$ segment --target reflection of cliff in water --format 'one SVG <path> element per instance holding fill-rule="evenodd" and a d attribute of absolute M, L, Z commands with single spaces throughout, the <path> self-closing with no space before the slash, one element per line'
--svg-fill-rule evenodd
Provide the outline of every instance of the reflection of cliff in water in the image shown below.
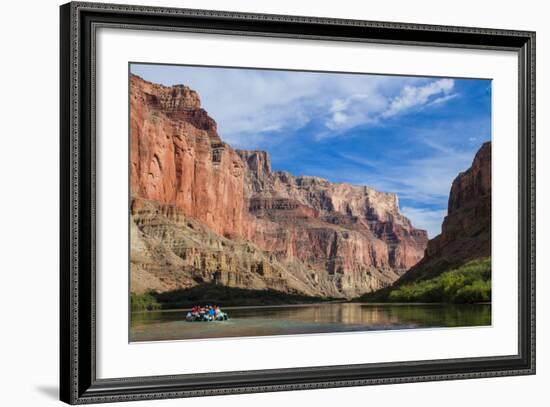
<path fill-rule="evenodd" d="M 330 323 L 354 324 L 367 325 L 381 325 L 394 324 L 399 322 L 399 316 L 390 314 L 386 310 L 371 306 L 365 307 L 350 303 L 336 303 L 316 306 L 282 307 L 278 308 L 258 309 L 243 309 L 243 317 L 267 318 L 278 318 L 307 323 Z"/>
<path fill-rule="evenodd" d="M 268 319 L 273 318 L 286 319 L 308 323 L 331 323 L 356 324 L 369 326 L 374 325 L 417 324 L 421 326 L 461 326 L 465 320 L 471 325 L 483 325 L 491 318 L 491 305 L 465 305 L 461 306 L 432 304 L 420 305 L 377 305 L 346 303 L 333 303 L 313 306 L 304 306 L 244 308 L 239 310 L 238 315 L 243 317 L 262 318 Z"/>
<path fill-rule="evenodd" d="M 491 325 L 491 304 L 461 305 L 422 304 L 404 305 L 375 305 L 352 303 L 330 303 L 299 306 L 262 307 L 228 307 L 223 309 L 230 315 L 230 320 L 225 322 L 188 322 L 184 320 L 186 310 L 172 310 L 132 313 L 131 341 L 165 340 L 254 336 L 361 331 L 424 328 L 480 326 Z"/>

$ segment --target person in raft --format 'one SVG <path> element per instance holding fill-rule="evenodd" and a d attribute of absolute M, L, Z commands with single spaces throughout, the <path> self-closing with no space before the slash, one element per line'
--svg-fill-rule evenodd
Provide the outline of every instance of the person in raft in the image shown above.
<path fill-rule="evenodd" d="M 215 306 L 206 305 L 205 307 L 199 306 L 193 306 L 191 310 L 186 314 L 186 320 L 191 321 L 222 321 L 228 319 L 228 315 L 222 311 L 219 306 L 215 305 Z"/>

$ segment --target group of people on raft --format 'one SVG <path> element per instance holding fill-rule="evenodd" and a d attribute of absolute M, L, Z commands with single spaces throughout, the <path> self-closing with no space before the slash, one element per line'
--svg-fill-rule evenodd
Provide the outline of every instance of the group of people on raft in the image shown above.
<path fill-rule="evenodd" d="M 228 314 L 222 311 L 219 306 L 215 305 L 213 306 L 208 305 L 204 306 L 195 306 L 187 313 L 186 318 L 187 321 L 223 321 L 229 319 Z"/>

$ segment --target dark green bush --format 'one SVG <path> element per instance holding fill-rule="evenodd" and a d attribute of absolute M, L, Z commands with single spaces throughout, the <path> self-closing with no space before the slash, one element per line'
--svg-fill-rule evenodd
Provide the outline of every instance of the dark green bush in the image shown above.
<path fill-rule="evenodd" d="M 147 311 L 156 310 L 161 308 L 161 304 L 157 301 L 156 296 L 157 294 L 153 291 L 151 291 L 143 294 L 139 294 L 131 293 L 130 299 L 131 307 L 131 311 Z"/>

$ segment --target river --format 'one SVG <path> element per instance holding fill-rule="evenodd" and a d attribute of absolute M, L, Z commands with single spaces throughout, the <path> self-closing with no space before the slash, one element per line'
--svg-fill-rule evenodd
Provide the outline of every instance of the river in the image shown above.
<path fill-rule="evenodd" d="M 425 304 L 375 304 L 353 303 L 324 303 L 304 305 L 224 308 L 231 318 L 227 321 L 219 322 L 186 322 L 185 317 L 187 310 L 168 310 L 131 313 L 130 341 L 148 341 L 257 336 L 320 333 L 362 331 L 425 328 L 479 326 L 491 325 L 491 304 L 459 305 Z"/>

